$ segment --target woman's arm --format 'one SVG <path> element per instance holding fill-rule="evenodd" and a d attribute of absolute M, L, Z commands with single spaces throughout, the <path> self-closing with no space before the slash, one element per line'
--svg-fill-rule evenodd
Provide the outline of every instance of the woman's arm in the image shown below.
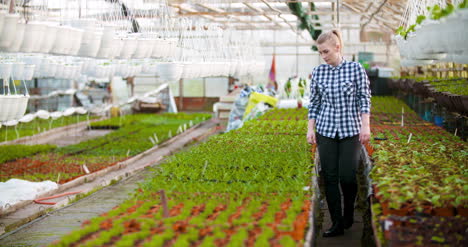
<path fill-rule="evenodd" d="M 308 124 L 307 139 L 308 143 L 313 144 L 317 143 L 316 142 L 315 133 L 315 123 L 319 112 L 320 102 L 321 98 L 319 93 L 316 81 L 314 79 L 314 75 L 315 69 L 312 75 L 310 87 L 310 100 L 308 116 L 309 121 Z"/>
<path fill-rule="evenodd" d="M 362 123 L 359 137 L 360 143 L 364 144 L 368 142 L 370 138 L 370 111 L 371 101 L 370 103 L 371 93 L 369 84 L 369 80 L 365 71 L 363 67 L 358 63 L 359 69 L 359 76 L 357 96 L 360 108 L 361 119 Z"/>
<path fill-rule="evenodd" d="M 309 144 L 314 144 L 316 143 L 315 130 L 315 119 L 309 119 L 308 124 L 307 140 Z"/>
<path fill-rule="evenodd" d="M 369 140 L 370 138 L 370 114 L 366 113 L 363 113 L 361 114 L 362 124 L 360 132 L 359 139 L 362 144 L 366 144 Z"/>

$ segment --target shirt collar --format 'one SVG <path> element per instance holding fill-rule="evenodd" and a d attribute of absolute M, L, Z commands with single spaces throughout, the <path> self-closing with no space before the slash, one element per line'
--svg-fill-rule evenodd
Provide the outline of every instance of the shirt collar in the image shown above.
<path fill-rule="evenodd" d="M 331 70 L 339 70 L 346 62 L 346 61 L 342 56 L 342 60 L 340 64 L 336 66 L 328 65 Z"/>

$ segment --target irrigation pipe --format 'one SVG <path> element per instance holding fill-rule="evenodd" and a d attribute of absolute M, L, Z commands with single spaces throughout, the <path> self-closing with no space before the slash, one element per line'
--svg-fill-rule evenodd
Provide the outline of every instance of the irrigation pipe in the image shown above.
<path fill-rule="evenodd" d="M 52 199 L 66 196 L 81 193 L 81 191 L 80 191 L 76 192 L 69 192 L 56 195 L 48 197 L 40 198 L 34 200 L 34 202 L 38 204 L 54 205 L 57 203 L 55 202 L 45 202 L 43 201 Z"/>

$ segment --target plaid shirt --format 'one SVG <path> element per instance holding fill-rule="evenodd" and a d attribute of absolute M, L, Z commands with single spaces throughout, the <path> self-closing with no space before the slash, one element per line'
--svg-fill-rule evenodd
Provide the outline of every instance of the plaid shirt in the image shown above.
<path fill-rule="evenodd" d="M 340 139 L 341 139 L 359 134 L 361 126 L 361 113 L 370 113 L 370 100 L 371 96 L 368 77 L 364 69 L 359 63 L 347 61 L 343 59 L 341 63 L 335 67 L 324 63 L 313 70 L 310 88 L 311 92 L 308 119 L 316 119 L 316 125 L 317 131 L 320 135 L 331 138 L 335 138 L 337 133 Z"/>

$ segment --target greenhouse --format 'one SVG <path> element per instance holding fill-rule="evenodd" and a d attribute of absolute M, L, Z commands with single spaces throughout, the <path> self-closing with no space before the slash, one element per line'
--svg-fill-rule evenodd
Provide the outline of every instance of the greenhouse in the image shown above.
<path fill-rule="evenodd" d="M 415 246 L 468 246 L 468 31 L 468 0 L 77 0 L 0 0 L 0 246 L 88 246 L 146 247 L 161 246 L 256 246 L 370 246 L 382 247 Z"/>

